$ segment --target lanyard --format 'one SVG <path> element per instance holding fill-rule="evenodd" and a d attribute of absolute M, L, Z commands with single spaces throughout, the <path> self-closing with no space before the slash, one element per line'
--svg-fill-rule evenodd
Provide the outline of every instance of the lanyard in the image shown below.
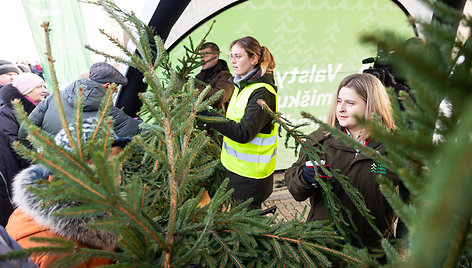
<path fill-rule="evenodd" d="M 352 138 L 351 134 L 347 128 L 342 127 L 343 132 L 350 136 Z M 366 146 L 370 141 L 370 138 L 364 141 L 358 141 L 362 144 L 364 145 L 362 146 Z"/>

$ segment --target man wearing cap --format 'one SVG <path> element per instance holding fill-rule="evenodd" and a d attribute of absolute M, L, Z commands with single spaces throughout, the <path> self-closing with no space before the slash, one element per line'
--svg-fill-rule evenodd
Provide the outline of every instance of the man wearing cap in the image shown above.
<path fill-rule="evenodd" d="M 4 60 L 0 60 L 0 90 L 2 90 L 3 86 L 12 83 L 13 79 L 20 71 L 18 67 L 14 64 L 11 62 Z M 3 100 L 1 98 L 0 101 L 0 105 L 3 104 Z"/>
<path fill-rule="evenodd" d="M 14 64 L 11 62 L 4 60 L 0 60 L 0 87 L 2 87 L 7 84 L 10 84 L 15 76 L 20 72 L 19 68 Z"/>
<path fill-rule="evenodd" d="M 90 69 L 88 78 L 81 78 L 70 84 L 61 92 L 61 98 L 66 118 L 69 124 L 75 121 L 74 106 L 76 103 L 80 87 L 84 88 L 82 98 L 84 103 L 83 108 L 83 119 L 96 116 L 103 98 L 112 83 L 126 85 L 128 81 L 116 68 L 109 64 L 104 62 L 99 62 L 92 65 Z M 42 128 L 42 130 L 52 135 L 56 135 L 62 128 L 57 106 L 54 96 L 50 95 L 37 106 L 31 113 L 29 117 L 34 124 Z M 140 121 L 134 119 L 125 114 L 122 110 L 112 106 L 109 114 L 114 118 L 114 125 L 113 130 L 118 137 L 123 137 L 138 135 Z M 26 127 L 22 123 L 18 136 L 19 140 L 26 144 L 26 138 L 27 134 Z"/>

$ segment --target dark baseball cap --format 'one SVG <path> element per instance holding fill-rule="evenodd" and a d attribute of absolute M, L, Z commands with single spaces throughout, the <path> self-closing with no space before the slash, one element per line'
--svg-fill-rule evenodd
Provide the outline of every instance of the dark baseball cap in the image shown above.
<path fill-rule="evenodd" d="M 89 78 L 91 80 L 100 83 L 104 84 L 105 83 L 114 83 L 124 85 L 126 85 L 128 82 L 127 78 L 122 75 L 116 68 L 109 64 L 104 62 L 99 62 L 94 64 L 90 67 Z"/>

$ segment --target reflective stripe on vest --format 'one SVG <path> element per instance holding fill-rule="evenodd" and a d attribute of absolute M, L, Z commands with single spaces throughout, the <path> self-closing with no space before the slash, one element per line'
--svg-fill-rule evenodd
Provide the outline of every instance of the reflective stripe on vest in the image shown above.
<path fill-rule="evenodd" d="M 227 169 L 239 175 L 250 178 L 259 179 L 266 178 L 274 172 L 277 152 L 277 140 L 278 124 L 276 123 L 269 134 L 258 133 L 254 139 L 246 143 L 239 143 L 224 136 L 221 154 L 221 162 Z M 229 103 L 227 113 L 227 118 L 235 121 L 239 123 L 244 114 L 245 109 L 250 96 L 255 90 L 264 87 L 271 93 L 275 95 L 276 107 L 276 111 L 278 111 L 277 102 L 277 95 L 274 88 L 270 85 L 265 83 L 256 83 L 248 86 L 240 92 L 236 89 L 233 94 Z"/>
<path fill-rule="evenodd" d="M 223 141 L 223 147 L 229 155 L 231 155 L 237 158 L 238 159 L 248 162 L 257 163 L 270 163 L 272 159 L 272 157 L 276 156 L 277 148 L 275 148 L 272 155 L 260 155 L 248 154 L 241 152 L 236 151 L 236 150 Z"/>
<path fill-rule="evenodd" d="M 250 143 L 256 145 L 260 145 L 262 146 L 269 145 L 273 144 L 277 142 L 277 136 L 275 136 L 268 138 L 261 138 L 256 136 L 254 139 L 249 142 Z"/>

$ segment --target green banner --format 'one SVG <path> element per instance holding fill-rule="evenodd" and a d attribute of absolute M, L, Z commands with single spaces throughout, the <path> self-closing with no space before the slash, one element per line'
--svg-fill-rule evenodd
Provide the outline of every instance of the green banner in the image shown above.
<path fill-rule="evenodd" d="M 50 37 L 52 55 L 55 60 L 54 65 L 60 87 L 77 79 L 80 74 L 87 71 L 91 65 L 91 61 L 89 51 L 84 47 L 87 43 L 86 35 L 80 7 L 78 0 L 22 0 L 23 5 L 38 53 L 45 76 L 46 80 L 51 88 L 52 83 L 47 56 L 45 54 L 46 50 L 45 33 L 41 25 L 45 22 L 49 22 L 51 30 Z"/>
<path fill-rule="evenodd" d="M 275 75 L 278 91 L 280 112 L 294 123 L 304 122 L 300 115 L 300 111 L 306 111 L 325 121 L 330 106 L 334 101 L 334 94 L 341 80 L 349 74 L 361 72 L 365 67 L 362 63 L 363 59 L 376 56 L 376 48 L 360 45 L 359 38 L 362 33 L 371 33 L 381 30 L 390 30 L 408 38 L 414 36 L 414 32 L 402 10 L 390 0 L 321 0 L 317 1 L 303 0 L 250 0 L 242 3 L 216 16 L 216 22 L 207 40 L 218 44 L 223 54 L 219 57 L 227 60 L 231 71 L 231 66 L 226 56 L 229 51 L 229 45 L 235 39 L 249 35 L 254 37 L 263 45 L 269 48 L 275 59 L 277 65 Z M 277 162 L 277 169 L 287 169 L 296 159 L 293 149 L 288 149 L 284 146 L 285 136 L 279 139 Z M 197 28 L 191 35 L 193 42 L 198 42 L 208 30 L 212 20 Z M 184 53 L 180 45 L 173 50 L 173 58 Z M 308 133 L 316 130 L 317 126 L 313 123 L 303 129 Z"/>

